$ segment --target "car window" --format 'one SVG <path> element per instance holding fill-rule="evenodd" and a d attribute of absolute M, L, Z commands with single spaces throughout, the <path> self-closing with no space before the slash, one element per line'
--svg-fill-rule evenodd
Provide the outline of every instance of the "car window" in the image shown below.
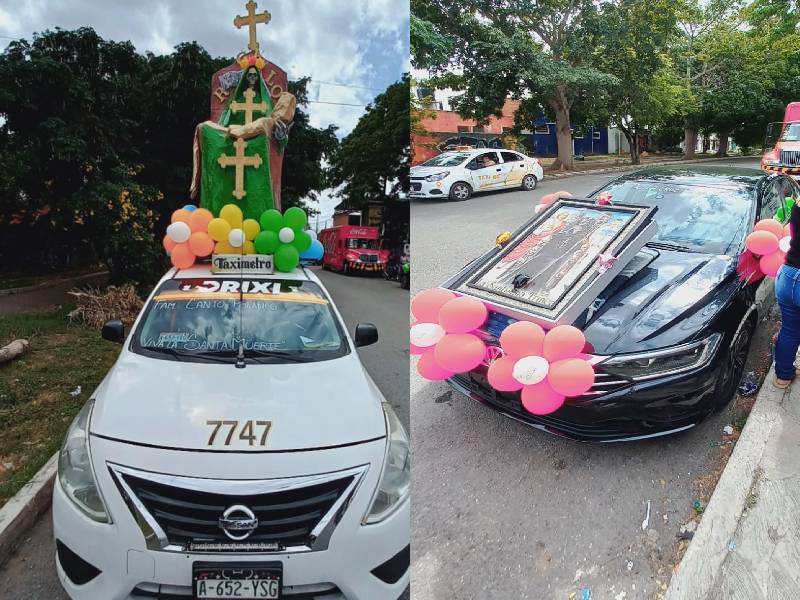
<path fill-rule="evenodd" d="M 504 162 L 517 162 L 524 161 L 524 157 L 518 154 L 511 152 L 507 152 L 503 151 L 505 152 L 501 152 L 501 156 Z"/>
<path fill-rule="evenodd" d="M 779 179 L 768 183 L 764 187 L 761 202 L 760 219 L 768 219 L 773 218 L 778 210 L 782 205 L 784 197 L 783 186 Z"/>
<path fill-rule="evenodd" d="M 465 153 L 445 153 L 434 157 L 423 163 L 421 166 L 457 166 L 459 165 L 469 158 L 470 155 Z"/>
<path fill-rule="evenodd" d="M 654 217 L 659 229 L 653 240 L 684 245 L 695 251 L 713 254 L 734 255 L 740 252 L 746 235 L 752 226 L 755 200 L 753 188 L 745 186 L 726 188 L 712 187 L 665 182 L 619 180 L 610 183 L 595 194 L 607 192 L 611 194 L 613 202 L 659 207 Z"/>
<path fill-rule="evenodd" d="M 347 354 L 347 343 L 328 299 L 320 287 L 313 282 L 281 280 L 234 278 L 230 279 L 210 278 L 206 279 L 172 279 L 162 283 L 149 303 L 133 337 L 132 351 L 153 357 L 192 362 L 218 361 L 226 356 L 234 360 L 241 344 L 247 357 L 260 362 L 300 362 L 326 360 Z"/>
<path fill-rule="evenodd" d="M 788 124 L 781 134 L 780 139 L 782 141 L 800 141 L 800 123 L 794 122 L 789 124 Z"/>
<path fill-rule="evenodd" d="M 499 163 L 499 158 L 497 152 L 486 152 L 477 156 L 474 160 L 475 166 L 474 168 L 480 169 L 485 168 L 489 168 L 495 166 Z"/>

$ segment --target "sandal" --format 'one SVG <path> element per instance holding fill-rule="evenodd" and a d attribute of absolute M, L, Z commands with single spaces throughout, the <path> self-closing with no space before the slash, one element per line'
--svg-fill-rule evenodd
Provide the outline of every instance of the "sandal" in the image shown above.
<path fill-rule="evenodd" d="M 793 380 L 785 380 L 775 377 L 773 380 L 773 386 L 779 389 L 784 389 L 788 388 L 791 384 Z"/>

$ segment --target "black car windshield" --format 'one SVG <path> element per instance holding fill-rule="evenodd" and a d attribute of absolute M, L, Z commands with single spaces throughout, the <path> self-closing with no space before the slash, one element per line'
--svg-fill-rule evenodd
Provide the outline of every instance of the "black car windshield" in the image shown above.
<path fill-rule="evenodd" d="M 236 278 L 226 279 L 210 278 L 206 279 L 172 279 L 162 283 L 151 300 L 133 338 L 132 350 L 140 354 L 173 360 L 203 362 L 234 362 L 241 345 L 246 359 L 253 359 L 258 362 L 306 362 L 332 359 L 347 354 L 347 344 L 326 296 L 316 283 L 305 281 Z"/>
<path fill-rule="evenodd" d="M 613 181 L 598 193 L 611 193 L 613 202 L 659 207 L 654 218 L 658 225 L 658 232 L 652 240 L 684 246 L 694 251 L 712 254 L 728 255 L 739 254 L 744 238 L 752 222 L 751 214 L 754 202 L 754 192 L 746 187 L 724 188 L 682 184 L 674 182 L 636 181 Z"/>
<path fill-rule="evenodd" d="M 782 133 L 780 139 L 782 141 L 800 141 L 800 122 L 794 122 L 788 124 Z"/>
<path fill-rule="evenodd" d="M 461 164 L 465 161 L 470 158 L 470 154 L 461 153 L 451 154 L 445 153 L 434 157 L 423 163 L 421 166 L 457 166 Z"/>

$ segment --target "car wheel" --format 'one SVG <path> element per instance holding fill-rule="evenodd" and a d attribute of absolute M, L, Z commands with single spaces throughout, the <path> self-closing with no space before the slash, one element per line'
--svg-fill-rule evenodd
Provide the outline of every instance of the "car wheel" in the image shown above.
<path fill-rule="evenodd" d="M 529 174 L 524 177 L 522 181 L 522 189 L 528 191 L 532 191 L 536 189 L 538 181 L 535 175 Z"/>
<path fill-rule="evenodd" d="M 726 357 L 716 386 L 714 402 L 716 410 L 722 410 L 728 405 L 735 395 L 742 378 L 746 361 L 751 343 L 754 329 L 754 322 L 749 318 L 739 331 Z"/>
<path fill-rule="evenodd" d="M 463 201 L 467 200 L 471 197 L 472 193 L 472 188 L 467 183 L 461 182 L 457 182 L 452 185 L 450 189 L 449 196 L 451 200 L 459 201 Z"/>
<path fill-rule="evenodd" d="M 342 273 L 345 275 L 350 275 L 351 271 L 350 270 L 347 262 L 345 261 L 343 265 Z"/>

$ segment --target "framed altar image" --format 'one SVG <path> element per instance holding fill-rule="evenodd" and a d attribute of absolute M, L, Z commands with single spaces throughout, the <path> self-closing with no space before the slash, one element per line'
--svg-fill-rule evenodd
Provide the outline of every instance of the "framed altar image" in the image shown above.
<path fill-rule="evenodd" d="M 505 245 L 494 249 L 472 263 L 443 285 L 457 292 L 478 298 L 513 316 L 522 316 L 546 326 L 573 322 L 655 233 L 658 228 L 652 218 L 657 208 L 618 204 L 600 206 L 589 200 L 564 199 L 555 202 L 516 231 Z"/>

